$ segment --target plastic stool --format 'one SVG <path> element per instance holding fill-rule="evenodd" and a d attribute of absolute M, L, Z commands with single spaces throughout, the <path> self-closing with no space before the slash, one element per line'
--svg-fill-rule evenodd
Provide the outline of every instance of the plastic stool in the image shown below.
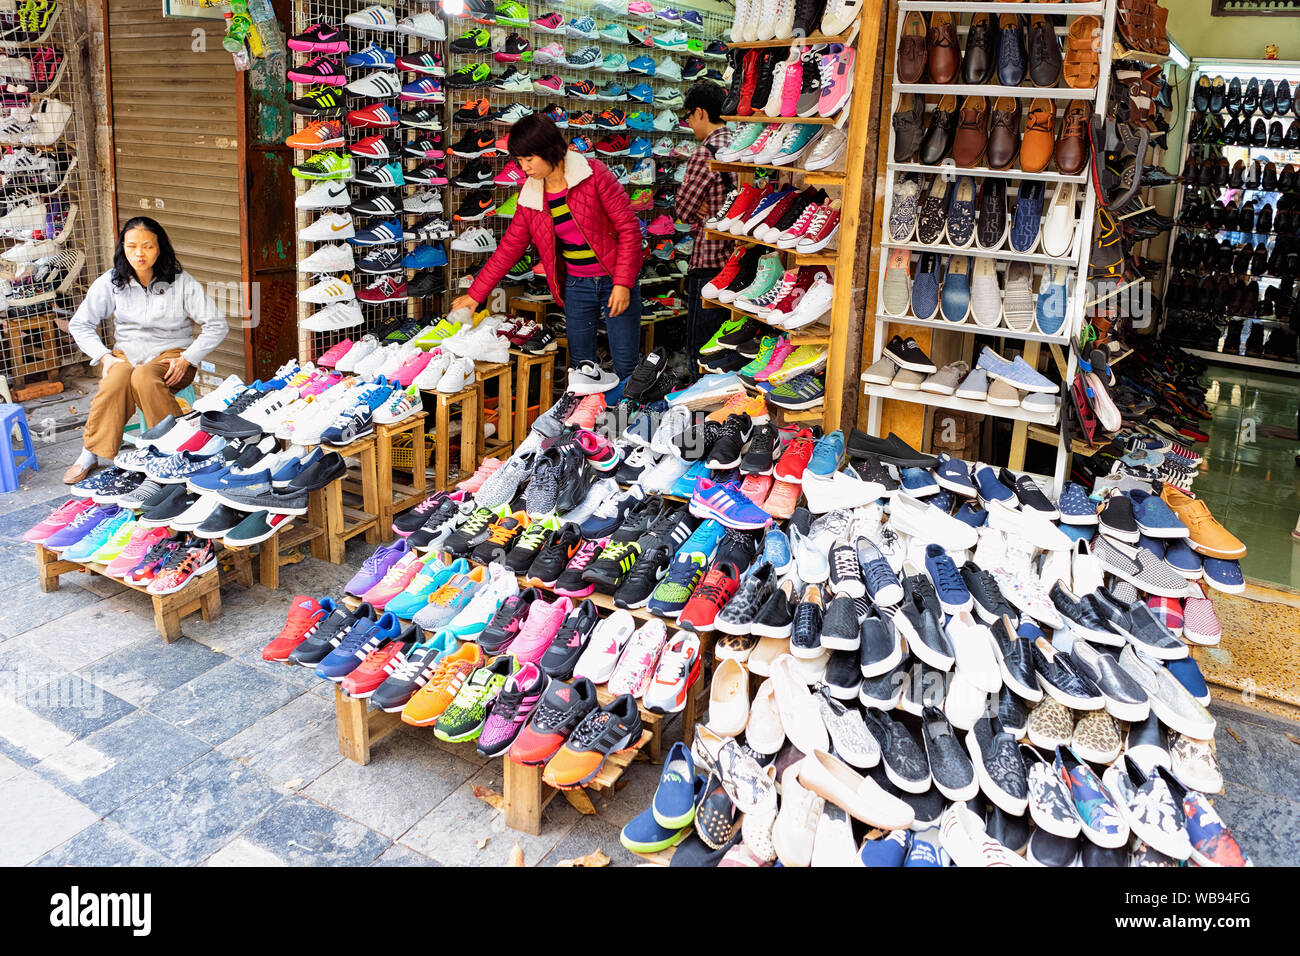
<path fill-rule="evenodd" d="M 0 447 L 0 491 L 10 492 L 18 490 L 18 475 L 25 469 L 39 470 L 38 464 L 24 409 L 21 405 L 3 403 L 0 407 L 0 433 L 6 437 Z M 18 429 L 21 441 L 21 448 L 15 448 L 9 438 L 11 431 L 15 425 Z"/>

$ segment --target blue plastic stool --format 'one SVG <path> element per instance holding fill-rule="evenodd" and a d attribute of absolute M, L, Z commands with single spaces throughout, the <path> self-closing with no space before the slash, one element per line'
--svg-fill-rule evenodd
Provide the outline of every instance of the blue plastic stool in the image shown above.
<path fill-rule="evenodd" d="M 38 464 L 24 409 L 20 404 L 0 404 L 0 427 L 3 431 L 4 440 L 0 450 L 0 491 L 10 492 L 18 490 L 18 475 L 25 469 L 39 470 Z M 21 448 L 13 448 L 11 434 L 15 424 L 19 429 L 21 440 Z"/>

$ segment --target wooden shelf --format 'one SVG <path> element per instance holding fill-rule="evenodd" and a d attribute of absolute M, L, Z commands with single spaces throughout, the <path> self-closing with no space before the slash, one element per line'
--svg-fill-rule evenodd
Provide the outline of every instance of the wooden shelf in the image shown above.
<path fill-rule="evenodd" d="M 900 0 L 898 5 L 901 12 L 918 11 L 949 11 L 955 13 L 1013 13 L 1075 16 L 1088 14 L 1099 15 L 1104 14 L 1105 4 L 1100 2 L 1086 3 L 1059 3 L 969 2 L 954 2 L 950 0 Z"/>
<path fill-rule="evenodd" d="M 758 240 L 750 236 L 733 234 L 707 228 L 704 232 L 707 238 L 723 241 L 737 241 L 766 247 L 778 252 L 792 255 L 797 265 L 835 265 L 838 260 L 838 256 L 833 249 L 830 253 L 810 254 L 797 253 L 794 249 L 783 249 L 773 243 Z"/>
<path fill-rule="evenodd" d="M 738 173 L 754 173 L 760 170 L 795 173 L 803 177 L 809 185 L 841 185 L 845 180 L 846 174 L 842 172 L 823 170 L 813 171 L 798 167 L 783 165 L 742 163 L 738 162 L 722 162 L 710 159 L 711 170 Z"/>

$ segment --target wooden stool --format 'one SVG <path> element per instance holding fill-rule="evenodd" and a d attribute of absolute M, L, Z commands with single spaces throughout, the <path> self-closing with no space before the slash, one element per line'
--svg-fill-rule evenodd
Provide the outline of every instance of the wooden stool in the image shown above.
<path fill-rule="evenodd" d="M 376 437 L 367 436 L 342 447 L 330 448 L 345 459 L 356 458 L 359 465 L 349 468 L 347 476 L 326 486 L 323 490 L 325 519 L 326 559 L 337 564 L 344 563 L 346 541 L 363 533 L 368 543 L 378 545 L 382 540 L 378 520 L 380 505 L 376 456 Z M 343 502 L 344 491 L 361 499 L 361 510 Z"/>
<path fill-rule="evenodd" d="M 449 394 L 425 389 L 425 394 L 435 398 L 435 433 L 436 438 L 434 490 L 447 491 L 450 487 L 450 427 L 452 406 L 459 406 L 461 423 L 460 436 L 460 479 L 471 476 L 479 463 L 477 437 L 481 434 L 481 411 L 480 400 L 481 388 L 477 381 L 457 393 Z"/>
<path fill-rule="evenodd" d="M 381 711 L 370 708 L 367 700 L 348 696 L 336 685 L 335 690 L 336 720 L 339 754 L 361 765 L 369 764 L 371 757 L 371 746 L 401 727 L 400 714 Z"/>
<path fill-rule="evenodd" d="M 39 315 L 6 319 L 4 323 L 4 336 L 11 374 L 25 375 L 51 371 L 59 366 L 58 348 L 61 334 L 51 313 Z"/>
<path fill-rule="evenodd" d="M 508 457 L 515 447 L 512 423 L 512 368 L 510 363 L 476 363 L 476 377 L 478 386 L 480 407 L 483 411 L 479 419 L 486 423 L 486 398 L 484 388 L 486 381 L 494 379 L 498 382 L 497 425 L 496 434 L 489 440 L 484 431 L 478 436 L 484 457 L 495 455 L 502 458 Z"/>
<path fill-rule="evenodd" d="M 539 377 L 539 411 L 550 406 L 554 383 L 555 352 L 535 355 L 512 349 L 516 362 L 515 389 L 513 423 L 513 442 L 516 449 L 525 440 L 529 429 L 528 414 L 528 398 L 532 382 L 532 372 L 537 369 Z"/>
<path fill-rule="evenodd" d="M 280 526 L 270 538 L 244 549 L 226 547 L 233 553 L 241 552 L 250 556 L 256 547 L 259 583 L 273 590 L 279 588 L 279 568 L 296 561 L 290 555 L 298 546 L 309 542 L 312 556 L 321 560 L 329 560 L 329 555 L 326 516 L 325 489 L 319 489 L 309 494 L 307 516 L 291 517 Z"/>
<path fill-rule="evenodd" d="M 417 504 L 427 496 L 426 464 L 424 457 L 427 412 L 422 412 L 403 421 L 392 425 L 376 424 L 376 460 L 379 507 L 378 526 L 381 536 L 386 536 L 397 514 Z M 393 471 L 396 466 L 393 461 L 393 437 L 410 432 L 412 443 L 411 481 L 409 485 L 394 483 Z"/>

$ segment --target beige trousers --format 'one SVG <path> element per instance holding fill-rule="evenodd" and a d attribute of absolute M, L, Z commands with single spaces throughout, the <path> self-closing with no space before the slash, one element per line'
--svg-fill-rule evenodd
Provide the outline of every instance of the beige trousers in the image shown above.
<path fill-rule="evenodd" d="M 174 389 L 164 383 L 168 360 L 181 356 L 182 350 L 172 349 L 164 352 L 146 364 L 136 367 L 131 366 L 120 350 L 114 350 L 113 356 L 119 359 L 101 379 L 97 392 L 92 400 L 83 438 L 84 447 L 102 458 L 112 459 L 120 448 L 124 427 L 138 406 L 143 412 L 147 427 L 151 427 L 168 415 L 179 415 L 181 410 L 174 394 L 193 382 L 197 369 L 192 366 Z"/>

